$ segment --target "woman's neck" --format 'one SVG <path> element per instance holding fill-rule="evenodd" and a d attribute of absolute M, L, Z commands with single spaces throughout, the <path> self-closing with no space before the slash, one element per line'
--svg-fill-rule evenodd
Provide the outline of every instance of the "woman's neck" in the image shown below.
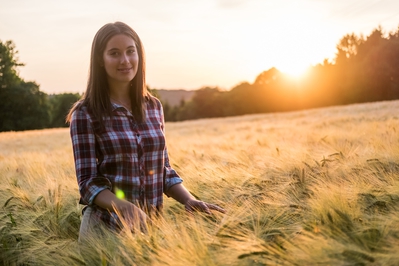
<path fill-rule="evenodd" d="M 130 87 L 125 87 L 112 88 L 111 86 L 110 91 L 110 98 L 111 102 L 124 106 L 127 110 L 131 111 L 132 110 L 131 105 L 130 93 L 129 92 Z"/>
<path fill-rule="evenodd" d="M 110 91 L 110 95 L 112 95 L 116 97 L 119 97 L 124 98 L 129 95 L 130 87 L 131 87 L 130 82 L 120 82 L 110 79 L 108 79 L 108 84 Z"/>

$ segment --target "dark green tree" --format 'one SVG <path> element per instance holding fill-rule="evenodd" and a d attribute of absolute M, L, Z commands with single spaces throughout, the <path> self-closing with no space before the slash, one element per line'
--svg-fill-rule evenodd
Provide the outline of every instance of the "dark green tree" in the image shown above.
<path fill-rule="evenodd" d="M 0 42 L 0 131 L 13 131 L 46 128 L 49 124 L 49 109 L 47 95 L 39 90 L 39 85 L 34 82 L 26 82 L 18 76 L 17 67 L 24 65 L 18 61 L 17 55 L 18 51 L 15 49 L 15 45 L 12 41 Z"/>
<path fill-rule="evenodd" d="M 203 118 L 219 117 L 223 116 L 223 107 L 220 101 L 221 100 L 220 96 L 222 92 L 217 88 L 204 87 L 196 91 L 192 99 L 186 104 L 185 103 L 181 104 L 179 110 L 180 110 L 178 118 L 180 120 Z"/>
<path fill-rule="evenodd" d="M 51 118 L 50 127 L 54 128 L 55 127 L 68 127 L 68 125 L 65 121 L 67 115 L 73 104 L 81 98 L 81 95 L 77 93 L 65 93 L 61 94 L 50 95 L 49 100 L 51 108 L 51 112 L 50 114 Z"/>
<path fill-rule="evenodd" d="M 15 47 L 15 44 L 10 40 L 3 43 L 0 39 L 0 90 L 19 83 L 23 80 L 18 76 L 17 71 L 17 67 L 25 65 L 19 62 L 17 56 L 18 52 Z"/>

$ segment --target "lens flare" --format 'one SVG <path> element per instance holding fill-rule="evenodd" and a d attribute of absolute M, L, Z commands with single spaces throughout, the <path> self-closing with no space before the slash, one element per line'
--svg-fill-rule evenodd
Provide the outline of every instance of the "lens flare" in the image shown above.
<path fill-rule="evenodd" d="M 119 189 L 116 189 L 116 193 L 115 193 L 117 198 L 120 199 L 124 199 L 125 197 L 125 195 L 123 191 Z"/>

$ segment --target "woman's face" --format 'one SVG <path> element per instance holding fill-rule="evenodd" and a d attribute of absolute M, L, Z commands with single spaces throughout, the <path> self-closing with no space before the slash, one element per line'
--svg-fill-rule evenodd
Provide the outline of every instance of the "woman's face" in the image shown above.
<path fill-rule="evenodd" d="M 122 86 L 129 86 L 130 81 L 134 78 L 136 74 L 138 69 L 139 57 L 135 42 L 132 38 L 123 34 L 119 34 L 112 37 L 108 42 L 104 51 L 103 56 L 103 62 L 107 77 L 110 88 L 116 88 Z"/>

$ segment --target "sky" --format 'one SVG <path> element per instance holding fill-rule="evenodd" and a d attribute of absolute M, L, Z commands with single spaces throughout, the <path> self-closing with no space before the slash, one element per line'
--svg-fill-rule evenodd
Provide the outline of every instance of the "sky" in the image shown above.
<path fill-rule="evenodd" d="M 40 85 L 40 90 L 50 94 L 54 93 L 83 92 L 86 87 L 92 40 L 99 28 L 108 22 L 122 21 L 128 24 L 139 34 L 146 52 L 147 82 L 151 89 L 197 89 L 207 86 L 228 90 L 243 82 L 252 83 L 260 73 L 273 67 L 289 74 L 300 74 L 308 67 L 334 58 L 338 42 L 344 35 L 352 33 L 367 36 L 380 25 L 387 32 L 396 31 L 399 26 L 399 0 L 193 0 L 63 0 L 0 0 L 0 41 L 13 40 L 18 51 L 18 59 L 26 65 L 19 68 L 19 75 L 26 81 L 34 81 Z"/>

